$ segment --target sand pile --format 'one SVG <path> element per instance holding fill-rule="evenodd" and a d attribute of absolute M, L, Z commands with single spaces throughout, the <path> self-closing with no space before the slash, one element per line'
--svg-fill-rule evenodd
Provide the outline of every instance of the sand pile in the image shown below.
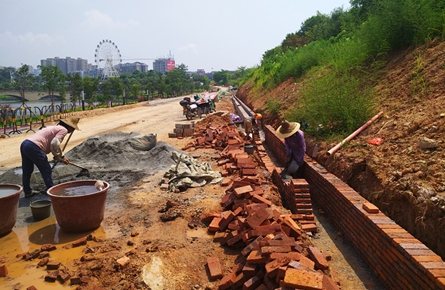
<path fill-rule="evenodd" d="M 111 132 L 106 134 L 91 137 L 65 154 L 67 158 L 74 163 L 88 169 L 90 176 L 75 176 L 79 173 L 80 169 L 72 165 L 58 164 L 53 170 L 54 183 L 57 184 L 73 180 L 92 179 L 98 179 L 105 180 L 111 184 L 111 192 L 115 192 L 118 188 L 126 186 L 149 175 L 153 175 L 159 172 L 167 171 L 175 162 L 172 158 L 172 152 L 178 152 L 185 153 L 164 142 L 157 142 L 156 146 L 148 151 L 134 150 L 130 144 L 131 139 L 141 135 L 138 133 Z M 0 176 L 0 182 L 4 183 L 21 184 L 21 168 L 19 167 L 7 171 Z M 36 167 L 31 180 L 32 188 L 39 190 L 44 190 L 45 188 L 42 178 Z"/>
<path fill-rule="evenodd" d="M 148 174 L 152 174 L 169 169 L 170 166 L 174 164 L 172 157 L 172 151 L 180 152 L 179 150 L 167 143 L 163 142 L 157 142 L 156 146 L 148 151 L 142 151 L 134 149 L 130 144 L 131 139 L 141 135 L 138 133 L 111 132 L 106 134 L 91 137 L 68 152 L 66 156 L 73 162 L 81 161 L 83 165 L 96 171 L 142 171 Z"/>

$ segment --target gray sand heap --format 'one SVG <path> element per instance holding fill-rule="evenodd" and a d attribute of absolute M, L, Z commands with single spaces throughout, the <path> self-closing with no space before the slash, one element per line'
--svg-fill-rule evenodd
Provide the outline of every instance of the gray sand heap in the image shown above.
<path fill-rule="evenodd" d="M 109 132 L 105 134 L 91 137 L 68 152 L 66 156 L 71 160 L 77 164 L 78 163 L 92 171 L 142 171 L 148 174 L 154 174 L 158 172 L 167 170 L 174 162 L 172 158 L 172 152 L 180 152 L 179 150 L 167 143 L 163 142 L 157 142 L 153 148 L 147 151 L 143 151 L 135 149 L 131 145 L 131 141 L 136 138 L 142 136 L 138 133 Z"/>

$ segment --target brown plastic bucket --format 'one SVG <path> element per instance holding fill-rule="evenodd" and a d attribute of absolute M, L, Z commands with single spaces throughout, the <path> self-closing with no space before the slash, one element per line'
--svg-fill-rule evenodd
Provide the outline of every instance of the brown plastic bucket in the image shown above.
<path fill-rule="evenodd" d="M 16 223 L 18 206 L 21 192 L 22 192 L 22 187 L 15 184 L 11 184 L 5 183 L 0 185 L 0 237 L 10 232 Z"/>
<path fill-rule="evenodd" d="M 47 192 L 51 199 L 54 212 L 57 221 L 62 230 L 66 232 L 84 232 L 96 229 L 100 226 L 104 216 L 105 206 L 107 194 L 110 185 L 106 182 L 104 182 L 105 187 L 101 190 L 97 190 L 94 185 L 98 180 L 84 180 L 80 181 L 75 181 L 67 182 L 51 187 Z"/>
<path fill-rule="evenodd" d="M 38 200 L 31 202 L 30 206 L 33 217 L 36 220 L 42 220 L 49 217 L 51 214 L 51 201 L 49 200 Z"/>

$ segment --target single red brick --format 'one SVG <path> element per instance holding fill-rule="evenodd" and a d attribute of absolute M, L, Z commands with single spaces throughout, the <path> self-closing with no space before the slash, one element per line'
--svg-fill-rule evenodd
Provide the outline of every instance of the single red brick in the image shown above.
<path fill-rule="evenodd" d="M 262 256 L 260 251 L 256 250 L 252 250 L 250 254 L 249 254 L 247 258 L 247 262 L 251 264 L 263 264 L 267 262 L 268 258 L 267 256 Z"/>
<path fill-rule="evenodd" d="M 309 255 L 311 258 L 315 263 L 315 265 L 316 269 L 327 270 L 329 267 L 329 265 L 327 261 L 319 249 L 315 247 L 309 247 L 308 250 Z"/>
<path fill-rule="evenodd" d="M 239 196 L 243 196 L 246 193 L 253 191 L 252 187 L 249 185 L 241 187 L 239 187 L 234 189 L 235 194 L 239 197 Z"/>
<path fill-rule="evenodd" d="M 264 203 L 270 206 L 272 205 L 272 202 L 269 200 L 257 194 L 256 194 L 252 196 L 252 201 L 259 203 Z"/>
<path fill-rule="evenodd" d="M 25 289 L 27 290 L 36 290 L 38 289 L 34 286 L 30 286 Z"/>
<path fill-rule="evenodd" d="M 210 276 L 213 279 L 218 279 L 223 277 L 222 269 L 219 258 L 215 257 L 209 257 L 207 260 L 207 265 L 209 270 Z"/>
<path fill-rule="evenodd" d="M 264 208 L 266 209 L 261 209 L 257 211 L 246 219 L 246 223 L 253 229 L 254 229 L 259 226 L 269 217 L 271 213 L 270 208 Z"/>
<path fill-rule="evenodd" d="M 222 218 L 215 217 L 210 224 L 208 228 L 208 230 L 212 232 L 216 232 L 219 231 L 219 223 L 221 222 Z"/>
<path fill-rule="evenodd" d="M 222 218 L 220 222 L 219 223 L 219 229 L 220 231 L 224 231 L 229 223 L 230 223 L 235 216 L 233 212 L 231 210 L 223 212 Z"/>
<path fill-rule="evenodd" d="M 373 204 L 368 202 L 362 205 L 362 208 L 369 213 L 373 214 L 378 213 L 379 213 L 379 209 Z"/>

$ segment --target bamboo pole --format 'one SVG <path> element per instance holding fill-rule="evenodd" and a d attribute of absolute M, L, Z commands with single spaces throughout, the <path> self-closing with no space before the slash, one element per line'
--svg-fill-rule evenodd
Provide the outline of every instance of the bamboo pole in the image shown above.
<path fill-rule="evenodd" d="M 366 123 L 347 137 L 342 141 L 328 151 L 327 154 L 330 155 L 334 154 L 337 150 L 347 142 L 348 142 L 351 140 L 366 128 L 383 114 L 383 111 L 381 111 Z"/>

